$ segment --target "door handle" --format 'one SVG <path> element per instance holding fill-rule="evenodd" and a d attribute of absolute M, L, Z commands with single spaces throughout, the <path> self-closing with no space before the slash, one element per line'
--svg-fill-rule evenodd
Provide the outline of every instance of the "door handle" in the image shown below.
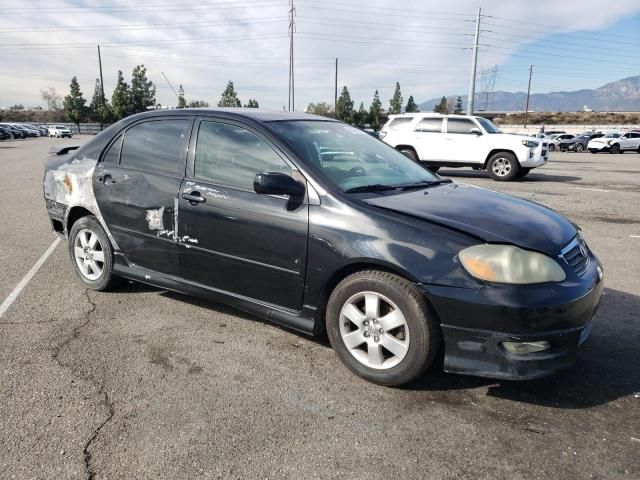
<path fill-rule="evenodd" d="M 112 184 L 116 183 L 115 181 L 110 174 L 106 174 L 103 176 L 99 176 L 97 177 L 97 181 L 105 185 L 108 183 Z"/>
<path fill-rule="evenodd" d="M 182 194 L 182 198 L 189 201 L 192 205 L 199 203 L 203 203 L 206 202 L 206 198 L 201 195 L 198 191 L 194 191 L 190 193 L 186 193 L 186 192 Z"/>

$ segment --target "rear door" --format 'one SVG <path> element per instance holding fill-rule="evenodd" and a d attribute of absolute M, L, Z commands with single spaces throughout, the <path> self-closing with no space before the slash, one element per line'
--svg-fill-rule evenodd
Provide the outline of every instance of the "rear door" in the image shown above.
<path fill-rule="evenodd" d="M 177 240 L 175 236 L 175 216 L 180 186 L 183 179 L 188 143 L 193 121 L 191 117 L 172 117 L 168 118 L 157 118 L 136 123 L 116 138 L 108 148 L 94 173 L 93 184 L 95 196 L 102 215 L 115 240 L 132 266 L 175 275 L 179 274 Z"/>
<path fill-rule="evenodd" d="M 443 152 L 444 154 L 445 140 L 443 130 L 443 117 L 425 117 L 420 120 L 416 126 L 415 130 L 412 134 L 413 138 L 413 142 L 417 151 L 420 160 L 427 161 L 439 161 L 444 159 Z"/>
<path fill-rule="evenodd" d="M 288 196 L 260 195 L 253 191 L 253 179 L 258 172 L 272 171 L 287 173 L 304 182 L 299 173 L 288 163 L 280 150 L 259 132 L 246 125 L 227 120 L 206 118 L 197 122 L 185 179 L 179 199 L 179 244 L 181 276 L 210 288 L 296 310 L 302 308 L 307 251 L 308 221 L 308 205 L 306 201 L 291 201 Z"/>

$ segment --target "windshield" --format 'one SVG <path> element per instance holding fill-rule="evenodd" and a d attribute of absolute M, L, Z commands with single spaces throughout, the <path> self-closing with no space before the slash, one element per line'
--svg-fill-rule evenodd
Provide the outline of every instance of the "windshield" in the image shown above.
<path fill-rule="evenodd" d="M 485 118 L 481 117 L 477 117 L 476 119 L 484 129 L 487 133 L 491 134 L 502 133 L 495 124 L 494 124 L 489 120 Z"/>
<path fill-rule="evenodd" d="M 619 133 L 606 133 L 608 134 L 604 135 L 604 138 L 619 138 L 621 134 Z"/>
<path fill-rule="evenodd" d="M 421 165 L 415 162 L 393 148 L 360 130 L 342 123 L 323 121 L 269 121 L 269 127 L 286 140 L 307 162 L 313 169 L 344 192 L 362 190 L 372 186 L 372 191 L 380 191 L 385 187 L 393 187 L 419 183 L 438 181 L 438 177 Z"/>

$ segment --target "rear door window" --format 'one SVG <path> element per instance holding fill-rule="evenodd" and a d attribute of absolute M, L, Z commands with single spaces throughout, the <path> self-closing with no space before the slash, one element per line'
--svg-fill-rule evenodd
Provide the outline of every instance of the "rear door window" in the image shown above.
<path fill-rule="evenodd" d="M 167 119 L 147 122 L 136 125 L 126 131 L 121 149 L 121 166 L 147 171 L 170 174 L 178 174 L 180 161 L 186 149 L 191 121 L 187 119 Z"/>
<path fill-rule="evenodd" d="M 244 190 L 253 191 L 253 183 L 255 174 L 265 172 L 278 172 L 291 174 L 292 170 L 273 149 L 258 136 L 243 127 L 231 124 L 207 121 L 202 121 L 200 125 L 196 145 L 194 161 L 194 172 L 195 178 L 208 181 L 217 185 L 232 187 Z"/>
<path fill-rule="evenodd" d="M 453 118 L 448 118 L 447 125 L 447 132 L 451 134 L 471 134 L 471 128 L 478 128 L 476 124 L 472 121 L 467 119 Z"/>
<path fill-rule="evenodd" d="M 442 129 L 442 124 L 443 120 L 440 118 L 423 118 L 416 127 L 416 131 L 423 132 L 433 132 L 440 133 Z"/>

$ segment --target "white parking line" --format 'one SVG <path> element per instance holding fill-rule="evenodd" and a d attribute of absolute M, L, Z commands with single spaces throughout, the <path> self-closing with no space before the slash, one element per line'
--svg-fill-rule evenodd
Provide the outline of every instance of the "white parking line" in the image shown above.
<path fill-rule="evenodd" d="M 46 251 L 27 273 L 0 306 L 0 319 L 6 311 L 16 299 L 21 292 L 28 283 L 42 266 L 55 249 L 60 242 L 60 238 L 56 238 Z"/>
<path fill-rule="evenodd" d="M 585 190 L 592 191 L 603 192 L 607 193 L 613 191 L 611 190 L 603 189 L 584 187 L 570 187 L 573 189 Z"/>
<path fill-rule="evenodd" d="M 630 235 L 630 238 L 636 238 L 640 239 L 640 235 Z"/>

